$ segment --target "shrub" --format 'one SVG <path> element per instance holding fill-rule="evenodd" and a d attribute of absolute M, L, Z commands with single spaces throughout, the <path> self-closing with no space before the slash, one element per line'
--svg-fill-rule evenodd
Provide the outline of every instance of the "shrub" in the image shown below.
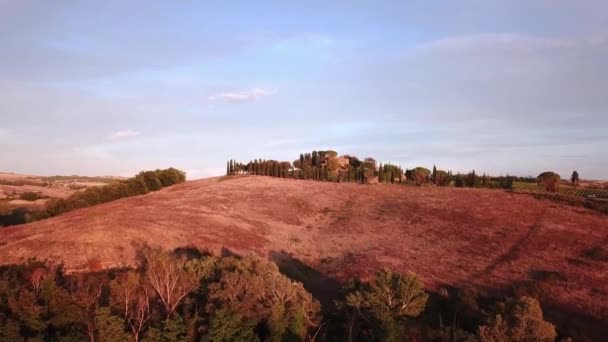
<path fill-rule="evenodd" d="M 19 195 L 19 199 L 29 201 L 35 201 L 41 198 L 41 197 L 38 193 L 34 192 L 24 192 Z"/>

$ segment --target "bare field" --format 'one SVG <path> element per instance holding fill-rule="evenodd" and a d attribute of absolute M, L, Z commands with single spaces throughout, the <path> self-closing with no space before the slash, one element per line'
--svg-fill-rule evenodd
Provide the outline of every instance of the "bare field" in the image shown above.
<path fill-rule="evenodd" d="M 582 315 L 599 325 L 608 320 L 608 260 L 588 256 L 590 250 L 608 248 L 608 216 L 583 208 L 573 207 L 498 190 L 415 187 L 382 184 L 373 186 L 302 181 L 253 176 L 235 176 L 228 178 L 215 178 L 189 182 L 148 194 L 75 211 L 50 219 L 22 226 L 0 229 L 0 263 L 16 263 L 32 257 L 62 260 L 69 270 L 85 269 L 87 264 L 94 262 L 110 267 L 133 264 L 136 245 L 145 244 L 167 248 L 190 245 L 218 253 L 225 249 L 238 253 L 255 253 L 265 256 L 288 255 L 332 279 L 343 281 L 355 276 L 366 277 L 380 267 L 417 273 L 431 291 L 443 286 L 465 287 L 472 286 L 497 292 L 532 283 L 542 287 L 544 305 L 563 315 Z"/>
<path fill-rule="evenodd" d="M 15 201 L 20 193 L 29 192 L 34 192 L 46 197 L 55 198 L 66 198 L 80 189 L 88 187 L 103 186 L 114 180 L 123 179 L 120 177 L 93 177 L 71 176 L 53 176 L 49 177 L 25 175 L 12 173 L 0 172 L 0 199 L 5 199 L 14 200 L 9 203 L 12 206 L 18 206 L 28 208 L 38 209 L 41 207 L 40 203 L 26 203 Z"/>
<path fill-rule="evenodd" d="M 0 184 L 0 191 L 7 195 L 14 193 L 32 192 L 41 194 L 41 195 L 50 197 L 55 198 L 66 198 L 76 191 L 66 188 L 54 188 L 41 186 L 29 185 L 24 185 L 20 186 L 14 185 L 4 185 Z"/>

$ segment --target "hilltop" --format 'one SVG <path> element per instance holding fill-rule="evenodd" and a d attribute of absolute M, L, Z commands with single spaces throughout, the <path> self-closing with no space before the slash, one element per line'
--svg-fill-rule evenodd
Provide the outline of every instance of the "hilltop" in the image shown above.
<path fill-rule="evenodd" d="M 369 186 L 351 183 L 318 182 L 254 176 L 231 176 L 186 182 L 155 192 L 73 211 L 53 218 L 16 227 L 0 229 L 0 263 L 16 263 L 32 257 L 62 261 L 68 270 L 84 270 L 96 267 L 117 267 L 134 264 L 136 247 L 142 244 L 167 248 L 190 245 L 218 254 L 227 251 L 240 254 L 254 253 L 272 259 L 288 258 L 313 269 L 326 279 L 342 282 L 351 277 L 367 277 L 377 268 L 388 267 L 396 271 L 416 273 L 431 291 L 444 286 L 464 287 L 473 286 L 491 291 L 505 291 L 514 288 L 528 290 L 531 283 L 543 294 L 543 304 L 567 320 L 569 315 L 588 317 L 599 325 L 608 310 L 608 285 L 604 276 L 608 271 L 608 216 L 583 208 L 573 207 L 500 190 L 407 186 L 388 184 Z"/>

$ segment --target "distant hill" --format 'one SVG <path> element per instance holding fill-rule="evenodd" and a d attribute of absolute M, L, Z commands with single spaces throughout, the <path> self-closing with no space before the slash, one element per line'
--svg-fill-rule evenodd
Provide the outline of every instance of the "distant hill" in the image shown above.
<path fill-rule="evenodd" d="M 74 176 L 39 176 L 0 172 L 0 208 L 24 208 L 30 210 L 38 210 L 44 207 L 47 200 L 53 198 L 66 198 L 77 191 L 89 187 L 106 185 L 123 177 L 91 177 L 72 175 Z M 34 201 L 25 201 L 21 198 L 24 193 L 36 193 L 41 198 Z M 1 215 L 3 210 L 0 210 Z"/>
<path fill-rule="evenodd" d="M 608 271 L 608 216 L 584 208 L 572 207 L 500 190 L 403 186 L 390 184 L 366 185 L 282 179 L 259 176 L 231 176 L 186 182 L 156 192 L 77 210 L 49 219 L 21 226 L 0 229 L 0 263 L 15 263 L 30 258 L 61 260 L 69 270 L 84 270 L 92 263 L 109 267 L 130 265 L 134 262 L 136 246 L 143 244 L 168 248 L 191 245 L 214 252 L 255 253 L 271 259 L 287 255 L 325 276 L 342 282 L 351 277 L 367 277 L 376 269 L 386 267 L 402 272 L 414 271 L 432 291 L 444 286 L 466 287 L 473 286 L 498 293 L 514 289 L 528 290 L 531 283 L 542 290 L 543 307 L 564 319 L 583 316 L 594 322 L 600 322 L 608 307 L 608 283 L 604 280 Z"/>

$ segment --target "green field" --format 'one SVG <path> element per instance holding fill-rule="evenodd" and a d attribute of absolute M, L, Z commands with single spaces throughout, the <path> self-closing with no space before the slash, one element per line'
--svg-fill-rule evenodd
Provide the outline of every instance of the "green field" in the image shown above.
<path fill-rule="evenodd" d="M 608 191 L 604 190 L 594 189 L 580 188 L 576 188 L 571 186 L 567 186 L 561 185 L 559 189 L 559 194 L 561 195 L 577 197 L 583 197 L 587 198 L 591 197 L 600 198 L 608 198 Z M 535 183 L 515 182 L 513 184 L 513 190 L 516 191 L 536 193 L 548 193 L 545 188 Z"/>

